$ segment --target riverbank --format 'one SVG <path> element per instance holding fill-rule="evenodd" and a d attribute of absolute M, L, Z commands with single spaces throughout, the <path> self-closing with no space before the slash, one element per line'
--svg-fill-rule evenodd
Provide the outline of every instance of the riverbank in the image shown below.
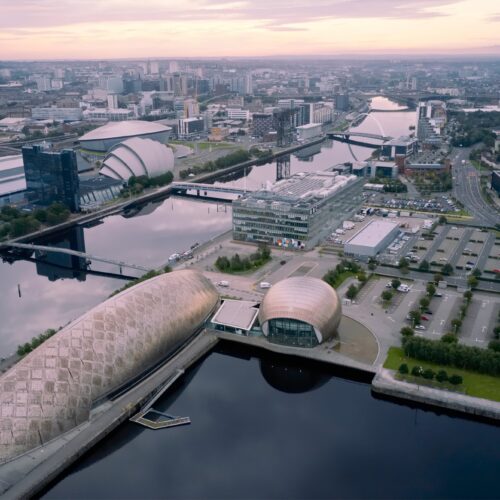
<path fill-rule="evenodd" d="M 153 397 L 161 386 L 180 370 L 186 370 L 210 351 L 218 342 L 217 337 L 203 332 L 190 342 L 186 347 L 176 354 L 146 379 L 115 400 L 104 403 L 92 411 L 90 420 L 49 442 L 0 466 L 0 494 L 2 498 L 13 499 L 31 497 L 37 494 L 54 480 L 68 467 L 116 428 L 132 416 Z"/>
<path fill-rule="evenodd" d="M 473 397 L 458 393 L 433 388 L 415 384 L 395 379 L 393 375 L 393 371 L 381 367 L 377 372 L 372 382 L 372 390 L 377 393 L 396 398 L 415 402 L 431 406 L 443 408 L 493 420 L 500 421 L 500 403 L 484 399 Z"/>

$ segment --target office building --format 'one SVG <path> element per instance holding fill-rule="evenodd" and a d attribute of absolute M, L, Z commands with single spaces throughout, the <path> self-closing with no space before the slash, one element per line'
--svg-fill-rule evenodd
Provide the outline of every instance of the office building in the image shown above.
<path fill-rule="evenodd" d="M 0 157 L 0 206 L 21 202 L 25 199 L 26 183 L 22 155 L 12 155 L 8 156 Z"/>
<path fill-rule="evenodd" d="M 334 102 L 335 108 L 338 111 L 348 111 L 349 109 L 349 98 L 348 94 L 343 93 L 345 94 L 335 94 L 334 98 Z"/>
<path fill-rule="evenodd" d="M 493 190 L 495 190 L 498 196 L 500 196 L 500 170 L 497 170 L 492 172 L 491 182 L 491 186 Z"/>
<path fill-rule="evenodd" d="M 180 119 L 178 123 L 178 137 L 182 139 L 189 139 L 199 135 L 204 132 L 204 128 L 205 122 L 203 118 L 196 118 L 188 118 Z"/>
<path fill-rule="evenodd" d="M 372 220 L 363 228 L 354 235 L 345 243 L 344 250 L 345 255 L 361 258 L 367 258 L 374 257 L 383 250 L 395 239 L 399 232 L 399 228 L 397 223 L 384 220 Z"/>
<path fill-rule="evenodd" d="M 267 135 L 274 127 L 274 121 L 273 114 L 269 113 L 254 113 L 252 116 L 252 134 L 256 137 L 262 137 Z"/>
<path fill-rule="evenodd" d="M 195 99 L 186 99 L 183 103 L 183 110 L 184 114 L 183 118 L 189 118 L 198 117 L 200 114 L 199 104 L 197 100 Z"/>
<path fill-rule="evenodd" d="M 250 111 L 245 109 L 233 108 L 227 108 L 227 117 L 232 120 L 244 120 L 246 121 L 250 119 Z"/>
<path fill-rule="evenodd" d="M 311 173 L 300 173 L 255 192 L 233 201 L 233 236 L 235 240 L 256 243 L 264 243 L 282 248 L 299 249 L 310 248 L 316 245 L 320 239 L 337 227 L 356 210 L 361 202 L 362 181 L 354 176 L 340 176 L 336 172 L 323 171 Z"/>
<path fill-rule="evenodd" d="M 32 146 L 24 146 L 22 150 L 28 196 L 30 200 L 46 205 L 56 202 L 64 204 L 73 212 L 79 211 L 79 181 L 76 156 L 74 150 L 63 150 L 59 152 L 50 151 L 40 144 Z"/>

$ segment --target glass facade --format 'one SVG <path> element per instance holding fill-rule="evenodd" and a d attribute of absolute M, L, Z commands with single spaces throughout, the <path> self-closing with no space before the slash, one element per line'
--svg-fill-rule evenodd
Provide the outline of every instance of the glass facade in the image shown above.
<path fill-rule="evenodd" d="M 29 147 L 25 145 L 22 149 L 28 195 L 31 200 L 48 205 L 54 202 L 64 203 L 73 213 L 79 210 L 79 182 L 76 156 L 74 150 L 63 150 L 59 152 L 48 151 L 39 145 Z"/>
<path fill-rule="evenodd" d="M 362 195 L 363 181 L 357 181 L 351 183 L 340 191 L 326 198 L 314 198 L 307 200 L 282 201 L 272 193 L 266 193 L 256 192 L 246 197 L 233 201 L 233 239 L 240 241 L 245 241 L 257 243 L 262 242 L 275 246 L 286 248 L 312 248 L 319 240 L 341 224 L 341 222 L 352 215 L 362 202 Z"/>
<path fill-rule="evenodd" d="M 278 319 L 273 319 L 268 322 L 269 333 L 268 334 L 268 341 L 279 344 L 300 347 L 314 347 L 319 344 L 314 328 L 310 324 L 297 320 L 286 318 L 276 318 Z"/>

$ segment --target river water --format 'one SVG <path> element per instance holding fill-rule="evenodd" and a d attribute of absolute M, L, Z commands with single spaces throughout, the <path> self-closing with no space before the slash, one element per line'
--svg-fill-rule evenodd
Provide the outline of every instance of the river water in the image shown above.
<path fill-rule="evenodd" d="M 162 431 L 151 431 L 127 422 L 78 462 L 45 495 L 49 498 L 310 498 L 497 497 L 498 443 L 497 427 L 373 398 L 368 381 L 323 365 L 297 361 L 224 344 L 190 370 L 176 388 L 158 402 L 155 408 L 191 418 L 193 425 Z M 164 264 L 169 255 L 231 228 L 231 209 L 227 206 L 176 197 L 148 205 L 136 217 L 111 216 L 95 227 L 76 229 L 48 243 L 83 249 L 90 253 L 150 267 Z M 52 261 L 41 263 L 22 261 L 0 264 L 0 356 L 5 355 L 46 328 L 62 326 L 106 298 L 124 280 L 60 268 L 69 263 L 60 257 L 55 268 Z M 328 140 L 308 157 L 303 152 L 290 158 L 290 173 L 323 169 L 344 162 L 367 158 L 373 150 Z M 415 112 L 373 113 L 357 127 L 361 131 L 394 136 L 404 135 L 415 122 Z M 277 167 L 275 162 L 234 175 L 228 182 L 255 188 L 276 179 Z M 383 98 L 375 98 L 372 105 L 377 109 L 395 109 L 399 106 Z M 113 266 L 92 263 L 92 269 L 117 274 Z"/>

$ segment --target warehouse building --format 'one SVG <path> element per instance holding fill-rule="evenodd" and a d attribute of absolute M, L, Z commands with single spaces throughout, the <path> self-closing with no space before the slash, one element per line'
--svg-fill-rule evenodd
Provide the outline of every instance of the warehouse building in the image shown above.
<path fill-rule="evenodd" d="M 346 255 L 364 258 L 374 257 L 388 246 L 396 237 L 399 232 L 399 227 L 397 223 L 383 220 L 372 220 L 345 243 L 344 252 Z"/>

